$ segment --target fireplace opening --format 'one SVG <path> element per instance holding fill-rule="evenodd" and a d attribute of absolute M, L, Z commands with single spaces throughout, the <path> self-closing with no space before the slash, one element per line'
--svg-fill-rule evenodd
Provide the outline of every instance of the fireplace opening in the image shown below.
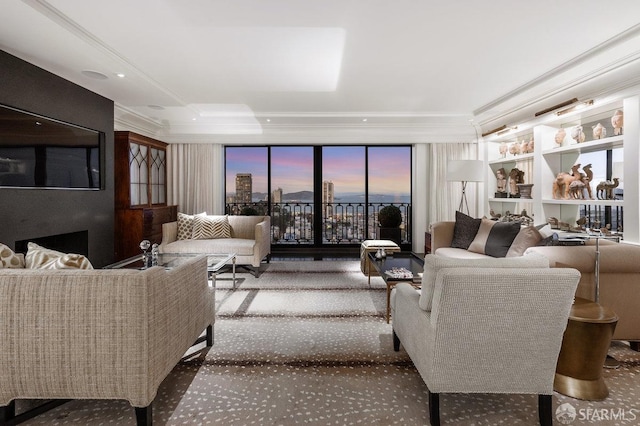
<path fill-rule="evenodd" d="M 74 232 L 21 240 L 15 242 L 15 252 L 23 253 L 27 253 L 27 246 L 28 242 L 32 242 L 46 248 L 66 253 L 71 253 L 80 254 L 88 257 L 88 230 Z"/>

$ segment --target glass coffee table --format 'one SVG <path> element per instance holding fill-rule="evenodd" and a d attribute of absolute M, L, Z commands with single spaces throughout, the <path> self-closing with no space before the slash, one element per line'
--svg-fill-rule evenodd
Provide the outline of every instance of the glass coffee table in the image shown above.
<path fill-rule="evenodd" d="M 225 266 L 230 264 L 232 269 L 232 276 L 233 290 L 236 286 L 236 253 L 215 254 L 193 253 L 158 253 L 157 258 L 157 266 L 161 266 L 167 268 L 172 268 L 184 262 L 185 260 L 200 256 L 207 256 L 207 268 L 208 274 L 212 281 L 214 290 L 216 285 L 216 275 L 222 272 Z M 144 258 L 142 254 L 105 266 L 105 269 L 109 269 L 130 268 L 143 270 L 149 267 L 145 265 Z"/>
<path fill-rule="evenodd" d="M 421 279 L 424 266 L 424 260 L 412 253 L 406 252 L 396 252 L 392 254 L 387 254 L 386 258 L 377 259 L 374 252 L 368 253 L 371 264 L 383 279 L 386 285 L 386 322 L 389 323 L 390 317 L 390 297 L 391 291 L 399 282 L 406 282 L 417 288 L 421 288 Z M 400 268 L 411 273 L 406 275 L 392 273 L 398 271 Z M 371 279 L 371 267 L 368 274 L 369 286 Z"/>

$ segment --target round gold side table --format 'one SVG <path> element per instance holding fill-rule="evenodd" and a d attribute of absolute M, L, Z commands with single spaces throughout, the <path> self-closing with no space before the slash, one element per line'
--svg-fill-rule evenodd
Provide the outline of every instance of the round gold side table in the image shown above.
<path fill-rule="evenodd" d="M 609 392 L 602 376 L 603 367 L 618 318 L 613 311 L 597 303 L 581 298 L 576 298 L 571 309 L 567 327 L 565 331 L 557 365 L 554 383 L 554 390 L 565 395 L 584 400 L 602 400 L 606 398 Z"/>

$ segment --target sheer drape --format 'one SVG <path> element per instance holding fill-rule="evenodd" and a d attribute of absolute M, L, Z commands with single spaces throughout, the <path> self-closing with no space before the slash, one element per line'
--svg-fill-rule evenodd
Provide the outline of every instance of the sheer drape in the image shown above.
<path fill-rule="evenodd" d="M 209 214 L 224 214 L 224 179 L 222 170 L 224 170 L 222 145 L 214 144 L 169 144 L 167 152 L 168 187 L 168 202 L 172 205 L 178 205 L 178 210 L 183 213 L 194 214 L 205 211 Z"/>
<path fill-rule="evenodd" d="M 428 210 L 429 223 L 447 220 L 455 220 L 455 212 L 458 208 L 462 194 L 462 182 L 450 182 L 446 180 L 448 160 L 478 159 L 477 153 L 478 149 L 477 144 L 467 143 L 436 143 L 430 145 L 428 156 L 428 177 L 427 181 L 428 189 Z M 469 182 L 466 193 L 471 216 L 475 216 L 477 212 L 477 187 L 483 183 Z"/>

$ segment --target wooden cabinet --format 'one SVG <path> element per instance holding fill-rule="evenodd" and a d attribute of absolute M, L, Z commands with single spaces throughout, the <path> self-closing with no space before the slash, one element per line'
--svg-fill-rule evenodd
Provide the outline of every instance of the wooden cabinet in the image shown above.
<path fill-rule="evenodd" d="M 114 165 L 115 185 L 115 260 L 121 260 L 140 253 L 139 243 L 146 239 L 153 243 L 160 243 L 162 236 L 162 224 L 177 220 L 177 206 L 168 206 L 166 200 L 166 143 L 131 132 L 120 131 L 115 133 Z"/>

